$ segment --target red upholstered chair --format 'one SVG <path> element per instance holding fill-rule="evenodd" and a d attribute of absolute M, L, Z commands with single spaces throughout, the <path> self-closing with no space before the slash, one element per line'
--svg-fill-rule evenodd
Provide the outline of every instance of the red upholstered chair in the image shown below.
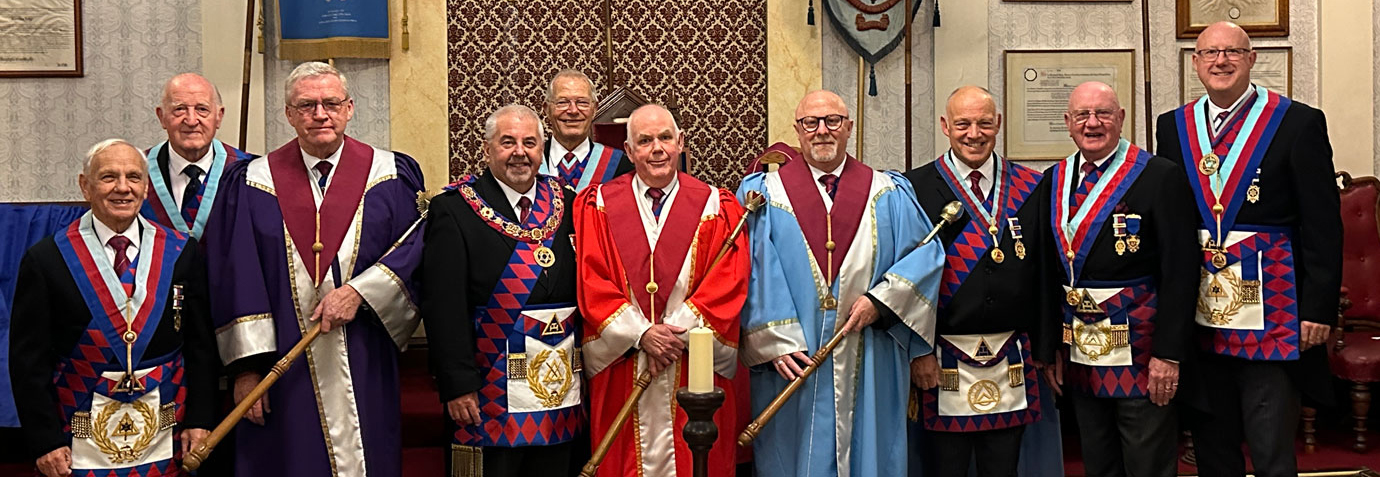
<path fill-rule="evenodd" d="M 1333 374 L 1352 383 L 1350 395 L 1356 435 L 1353 449 L 1358 452 L 1367 451 L 1366 424 L 1371 398 L 1369 384 L 1380 381 L 1380 206 L 1380 181 L 1373 177 L 1352 178 L 1347 172 L 1339 172 L 1341 191 L 1341 212 L 1344 224 L 1343 263 L 1343 308 L 1335 332 L 1336 340 L 1329 350 L 1330 366 Z"/>

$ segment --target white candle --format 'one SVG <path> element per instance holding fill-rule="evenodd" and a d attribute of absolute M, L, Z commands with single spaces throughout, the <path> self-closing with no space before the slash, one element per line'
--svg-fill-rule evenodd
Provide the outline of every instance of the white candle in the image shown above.
<path fill-rule="evenodd" d="M 696 327 L 689 332 L 689 367 L 688 390 L 695 393 L 708 393 L 714 390 L 713 378 L 713 332 L 706 327 Z"/>

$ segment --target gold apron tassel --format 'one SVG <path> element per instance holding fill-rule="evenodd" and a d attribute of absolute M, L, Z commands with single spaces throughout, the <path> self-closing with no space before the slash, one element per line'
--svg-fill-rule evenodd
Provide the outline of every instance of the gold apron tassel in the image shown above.
<path fill-rule="evenodd" d="M 1071 324 L 1066 323 L 1063 325 L 1062 342 L 1066 344 L 1073 344 L 1073 328 Z"/>
<path fill-rule="evenodd" d="M 941 381 L 940 385 L 942 391 L 959 391 L 959 374 L 957 369 L 941 369 Z"/>
<path fill-rule="evenodd" d="M 1240 295 L 1241 301 L 1246 304 L 1261 304 L 1261 280 L 1243 280 L 1242 283 Z"/>
<path fill-rule="evenodd" d="M 468 446 L 452 444 L 451 448 L 452 464 L 452 468 L 451 477 L 483 477 L 484 473 L 483 468 L 482 447 Z"/>
<path fill-rule="evenodd" d="M 1024 382 L 1024 369 L 1023 364 L 1014 364 L 1008 366 L 1008 378 L 1010 383 L 1010 387 L 1015 388 L 1022 386 Z"/>
<path fill-rule="evenodd" d="M 907 409 L 907 418 L 911 421 L 919 421 L 920 402 L 919 391 L 915 386 L 911 386 Z"/>

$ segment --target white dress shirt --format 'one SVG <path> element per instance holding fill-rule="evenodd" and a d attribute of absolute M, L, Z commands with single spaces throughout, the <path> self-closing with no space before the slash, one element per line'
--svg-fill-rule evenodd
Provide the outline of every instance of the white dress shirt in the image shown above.
<path fill-rule="evenodd" d="M 824 171 L 807 162 L 813 179 L 826 207 L 826 211 L 832 211 L 833 198 L 829 195 L 825 186 L 819 179 L 826 174 L 832 174 L 841 179 L 841 173 L 845 163 L 847 162 L 846 159 L 838 164 L 832 171 Z M 840 184 L 838 181 L 835 184 L 836 191 Z"/>
<path fill-rule="evenodd" d="M 140 227 L 138 218 L 124 230 L 117 232 L 105 224 L 98 218 L 93 217 L 92 221 L 97 240 L 101 243 L 109 264 L 113 266 L 116 257 L 114 248 L 109 243 L 110 239 L 117 235 L 124 236 L 130 240 L 130 245 L 125 249 L 126 256 L 131 264 L 134 264 L 138 254 L 140 243 Z"/>
<path fill-rule="evenodd" d="M 965 189 L 971 189 L 971 184 L 968 178 L 972 171 L 976 170 L 982 174 L 979 184 L 979 188 L 984 195 L 980 198 L 984 200 L 991 195 L 993 180 L 995 173 L 995 157 L 991 157 L 976 169 L 970 167 L 955 154 L 954 157 L 955 172 L 959 181 L 961 186 Z"/>
<path fill-rule="evenodd" d="M 210 165 L 213 151 L 208 147 L 207 151 L 195 163 L 179 155 L 171 146 L 167 147 L 169 154 L 169 175 L 168 190 L 174 201 L 178 210 L 182 209 L 183 193 L 191 179 L 182 171 L 190 164 L 200 169 L 200 176 L 203 180 Z"/>
<path fill-rule="evenodd" d="M 1212 126 L 1214 136 L 1220 133 L 1223 127 L 1237 112 L 1237 111 L 1244 102 L 1255 90 L 1253 85 L 1250 87 L 1228 107 L 1218 107 L 1209 97 L 1208 106 L 1208 116 L 1207 118 Z M 1217 116 L 1225 111 L 1232 111 L 1233 114 L 1228 115 L 1227 119 L 1220 122 L 1216 120 Z"/>
<path fill-rule="evenodd" d="M 584 159 L 588 155 L 592 148 L 592 142 L 587 138 L 572 150 L 568 150 L 558 141 L 551 139 L 550 155 L 546 158 L 549 169 L 554 173 L 558 174 L 558 167 L 563 161 L 564 157 L 567 152 L 573 153 L 574 157 L 573 161 L 577 162 Z"/>
<path fill-rule="evenodd" d="M 302 149 L 302 157 L 307 168 L 312 185 L 317 185 L 321 175 L 316 168 L 317 163 L 324 160 L 332 165 L 327 181 L 326 188 L 312 187 L 314 200 L 318 210 L 323 200 L 325 189 L 329 188 L 335 177 L 339 163 L 340 157 L 343 150 L 343 141 L 341 145 L 334 153 L 323 159 L 311 155 Z"/>
<path fill-rule="evenodd" d="M 504 194 L 514 214 L 514 218 L 520 220 L 522 213 L 518 205 L 518 201 L 523 197 L 527 197 L 531 204 L 535 205 L 535 182 L 525 193 L 520 193 L 513 189 L 502 181 L 495 179 Z M 558 193 L 561 191 L 553 191 L 553 193 Z"/>

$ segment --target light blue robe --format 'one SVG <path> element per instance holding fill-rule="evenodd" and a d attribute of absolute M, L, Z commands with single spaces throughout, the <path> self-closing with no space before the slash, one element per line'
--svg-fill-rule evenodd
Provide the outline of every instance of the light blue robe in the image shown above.
<path fill-rule="evenodd" d="M 870 327 L 845 339 L 761 431 L 754 443 L 757 476 L 905 476 L 907 472 L 906 420 L 910 360 L 932 352 L 936 299 L 945 255 L 938 241 L 916 248 L 932 226 L 925 221 L 909 181 L 898 174 L 878 172 L 863 167 L 845 172 L 864 171 L 872 176 L 860 226 L 842 264 L 838 278 L 828 285 L 838 300 L 838 310 L 820 310 L 824 281 L 781 180 L 780 171 L 746 176 L 737 195 L 744 201 L 748 190 L 766 195 L 767 205 L 753 214 L 748 224 L 753 260 L 748 300 L 742 312 L 743 332 L 741 355 L 750 368 L 753 415 L 759 414 L 787 384 L 771 365 L 774 358 L 797 350 L 814 354 L 847 319 L 847 311 L 858 297 L 867 292 L 896 313 L 901 322 L 885 330 Z"/>

